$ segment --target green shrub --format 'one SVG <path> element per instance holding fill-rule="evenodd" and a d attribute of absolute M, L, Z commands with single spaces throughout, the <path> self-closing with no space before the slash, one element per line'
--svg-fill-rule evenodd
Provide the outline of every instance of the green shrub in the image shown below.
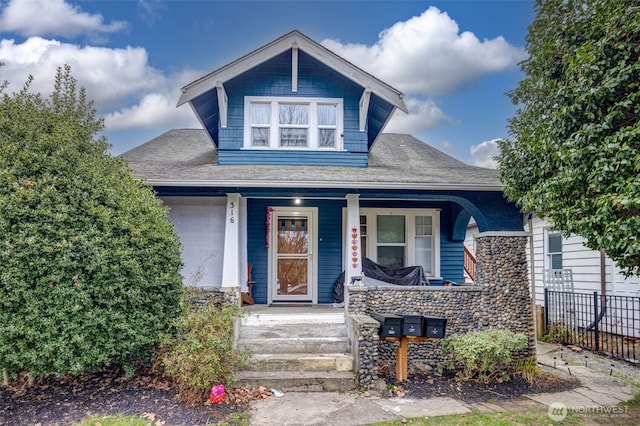
<path fill-rule="evenodd" d="M 200 307 L 184 302 L 183 315 L 176 320 L 173 332 L 164 335 L 159 354 L 166 375 L 174 381 L 184 398 L 192 402 L 203 402 L 208 396 L 213 385 L 222 384 L 228 385 L 232 383 L 234 369 L 243 365 L 247 358 L 247 354 L 239 352 L 234 348 L 234 320 L 241 317 L 244 311 L 238 306 L 217 307 L 210 303 Z M 193 295 L 189 294 L 184 298 L 187 299 Z"/>
<path fill-rule="evenodd" d="M 529 383 L 531 384 L 535 383 L 539 376 L 541 375 L 542 371 L 538 365 L 535 355 L 523 360 L 518 360 L 515 364 L 514 370 Z"/>
<path fill-rule="evenodd" d="M 48 98 L 30 92 L 28 83 L 22 91 L 12 95 L 0 94 L 0 266 L 0 370 L 13 377 L 20 371 L 27 372 L 30 377 L 96 371 L 113 362 L 121 362 L 131 370 L 132 362 L 159 340 L 159 335 L 180 312 L 181 276 L 180 244 L 165 210 L 150 188 L 132 177 L 125 162 L 108 154 L 109 145 L 104 138 L 95 136 L 103 126 L 81 88 L 79 92 L 68 68 L 58 70 L 54 93 Z"/>
<path fill-rule="evenodd" d="M 576 330 L 561 322 L 557 322 L 550 325 L 545 334 L 541 340 L 548 343 L 581 343 L 583 339 L 582 335 Z"/>
<path fill-rule="evenodd" d="M 487 329 L 488 330 L 470 332 L 465 334 L 452 335 L 444 340 L 442 349 L 445 360 L 444 364 L 439 367 L 441 371 L 447 370 L 455 372 L 458 378 L 465 380 L 476 379 L 486 383 L 494 380 L 504 381 L 509 379 L 509 373 L 514 369 L 511 363 L 513 354 L 527 347 L 528 338 L 524 334 L 511 332 L 507 330 Z"/>

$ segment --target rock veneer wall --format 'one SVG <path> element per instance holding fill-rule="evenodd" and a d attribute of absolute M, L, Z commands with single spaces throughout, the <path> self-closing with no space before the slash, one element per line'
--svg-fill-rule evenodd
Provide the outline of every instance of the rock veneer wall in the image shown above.
<path fill-rule="evenodd" d="M 187 299 L 189 303 L 195 306 L 203 306 L 211 302 L 217 307 L 240 305 L 240 294 L 239 287 L 193 287 L 192 290 Z"/>
<path fill-rule="evenodd" d="M 483 287 L 482 305 L 483 309 L 481 324 L 483 329 L 488 328 L 506 329 L 510 331 L 527 335 L 529 339 L 528 348 L 519 356 L 527 357 L 535 355 L 535 335 L 533 319 L 533 311 L 528 274 L 528 266 L 526 252 L 528 233 L 506 233 L 496 232 L 480 234 L 476 239 L 476 283 Z"/>
<path fill-rule="evenodd" d="M 527 358 L 535 355 L 535 342 L 527 271 L 526 250 L 527 233 L 502 233 L 480 234 L 476 241 L 476 285 L 470 286 L 427 287 L 391 286 L 345 286 L 345 308 L 348 317 L 358 317 L 361 324 L 363 316 L 370 317 L 374 313 L 403 314 L 447 318 L 446 336 L 490 328 L 505 329 L 529 335 L 529 347 L 517 356 Z M 371 388 L 378 377 L 378 371 L 386 365 L 395 363 L 395 352 L 398 342 L 381 340 L 370 332 L 370 327 L 355 327 L 356 332 L 362 335 L 352 337 L 353 354 L 359 358 L 356 362 L 360 388 Z M 441 354 L 442 341 L 409 342 L 408 351 L 410 369 L 422 365 L 436 366 L 444 360 Z"/>

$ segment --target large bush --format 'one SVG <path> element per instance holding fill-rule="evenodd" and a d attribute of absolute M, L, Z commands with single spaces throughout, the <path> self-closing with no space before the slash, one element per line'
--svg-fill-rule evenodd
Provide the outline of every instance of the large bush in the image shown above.
<path fill-rule="evenodd" d="M 84 372 L 98 370 L 115 360 L 127 364 L 159 339 L 159 334 L 179 313 L 179 298 L 181 289 L 179 244 L 165 210 L 149 188 L 132 178 L 125 162 L 109 155 L 107 142 L 96 134 L 102 129 L 102 121 L 95 118 L 95 110 L 67 68 L 58 70 L 54 92 L 47 98 L 29 91 L 29 80 L 22 91 L 10 95 L 3 92 L 0 101 L 0 285 L 0 368 L 12 375 L 25 370 L 29 375 Z"/>
<path fill-rule="evenodd" d="M 501 153 L 497 158 L 505 195 L 523 210 L 548 218 L 554 228 L 566 235 L 580 235 L 588 248 L 595 250 L 603 249 L 627 275 L 640 275 L 640 149 L 640 3 L 636 0 L 536 0 L 536 18 L 529 27 L 526 48 L 529 57 L 519 65 L 525 77 L 509 95 L 517 110 L 509 125 L 511 139 L 499 142 Z"/>

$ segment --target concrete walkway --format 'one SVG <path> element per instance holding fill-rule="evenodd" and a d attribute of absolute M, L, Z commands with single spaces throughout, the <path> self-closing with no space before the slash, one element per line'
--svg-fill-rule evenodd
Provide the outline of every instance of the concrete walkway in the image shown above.
<path fill-rule="evenodd" d="M 617 363 L 588 353 L 576 354 L 557 345 L 538 343 L 537 360 L 544 368 L 555 372 L 561 377 L 574 376 L 582 384 L 577 388 L 566 392 L 525 395 L 514 400 L 477 403 L 469 404 L 450 398 L 439 397 L 424 399 L 375 397 L 356 392 L 344 393 L 314 393 L 294 392 L 286 393 L 281 397 L 272 397 L 252 403 L 250 409 L 252 426 L 291 425 L 329 425 L 344 426 L 363 425 L 412 417 L 428 417 L 468 413 L 474 410 L 485 412 L 532 409 L 538 409 L 556 415 L 562 415 L 566 410 L 599 407 L 611 407 L 633 398 L 637 391 L 635 387 L 615 377 L 621 375 L 640 383 L 640 368 Z M 624 374 L 616 374 L 623 368 L 630 369 Z"/>

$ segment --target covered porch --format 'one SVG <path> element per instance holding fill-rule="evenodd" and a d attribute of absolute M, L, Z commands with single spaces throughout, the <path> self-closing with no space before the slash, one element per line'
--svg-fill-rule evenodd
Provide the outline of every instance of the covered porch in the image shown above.
<path fill-rule="evenodd" d="M 198 285 L 239 289 L 257 304 L 297 303 L 328 304 L 334 301 L 333 292 L 336 281 L 344 271 L 346 283 L 353 277 L 360 278 L 363 272 L 362 261 L 365 257 L 389 268 L 422 265 L 431 285 L 440 286 L 447 282 L 464 283 L 465 265 L 464 241 L 468 220 L 472 215 L 476 220 L 481 232 L 518 232 L 522 230 L 521 217 L 515 208 L 506 203 L 499 192 L 431 191 L 377 191 L 365 190 L 355 193 L 343 190 L 319 191 L 306 189 L 267 191 L 254 188 L 215 197 L 179 197 L 179 205 L 171 205 L 176 198 L 164 197 L 179 225 L 181 211 L 193 218 L 196 207 L 189 205 L 189 200 L 199 203 L 208 198 L 225 221 L 215 226 L 219 237 L 215 240 L 203 229 L 185 236 L 184 246 L 195 247 L 185 259 L 185 280 L 204 272 Z M 216 255 L 207 257 L 212 251 Z"/>

